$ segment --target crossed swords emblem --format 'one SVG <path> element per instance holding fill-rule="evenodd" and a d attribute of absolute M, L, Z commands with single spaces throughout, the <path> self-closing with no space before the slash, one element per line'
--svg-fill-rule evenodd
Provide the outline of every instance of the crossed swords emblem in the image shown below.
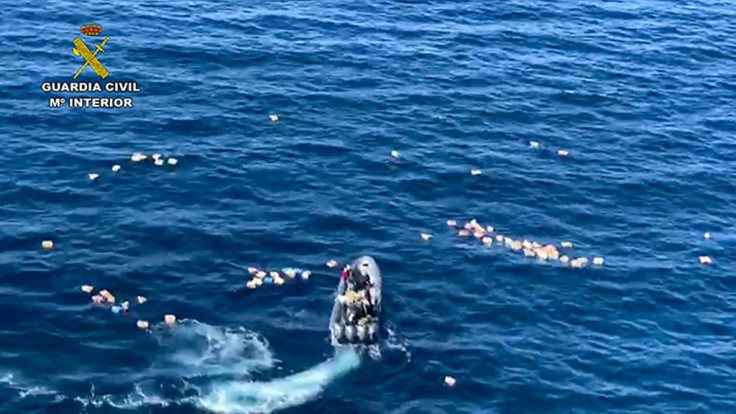
<path fill-rule="evenodd" d="M 96 48 L 95 52 L 93 54 L 85 43 L 78 37 L 73 40 L 75 46 L 73 49 L 74 55 L 81 56 L 86 60 L 84 64 L 76 73 L 73 78 L 76 79 L 87 66 L 90 66 L 101 78 L 105 79 L 109 74 L 103 65 L 99 61 L 96 56 L 100 51 L 104 53 L 106 52 L 103 48 L 110 38 L 108 36 L 102 41 L 100 45 L 94 44 Z"/>

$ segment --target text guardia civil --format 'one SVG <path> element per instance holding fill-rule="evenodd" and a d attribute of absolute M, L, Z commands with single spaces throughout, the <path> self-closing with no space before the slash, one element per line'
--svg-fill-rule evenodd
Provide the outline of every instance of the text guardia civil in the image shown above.
<path fill-rule="evenodd" d="M 48 93 L 119 93 L 124 94 L 141 92 L 137 82 L 125 81 L 103 82 L 44 82 L 41 86 L 42 91 Z M 103 97 L 81 96 L 62 97 L 56 96 L 49 99 L 49 107 L 54 108 L 62 107 L 66 105 L 70 108 L 133 108 L 133 99 L 130 97 Z"/>

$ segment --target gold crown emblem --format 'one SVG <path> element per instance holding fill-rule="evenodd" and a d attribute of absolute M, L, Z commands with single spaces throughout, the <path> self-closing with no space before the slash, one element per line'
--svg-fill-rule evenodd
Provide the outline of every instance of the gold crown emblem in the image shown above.
<path fill-rule="evenodd" d="M 81 33 L 85 35 L 86 36 L 99 36 L 102 30 L 102 26 L 101 25 L 90 22 L 89 24 L 83 25 L 82 25 L 80 29 Z"/>

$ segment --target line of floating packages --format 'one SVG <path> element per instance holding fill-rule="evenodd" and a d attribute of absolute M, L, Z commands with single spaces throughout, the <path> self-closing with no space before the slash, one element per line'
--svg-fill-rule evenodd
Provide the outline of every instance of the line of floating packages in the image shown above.
<path fill-rule="evenodd" d="M 571 258 L 559 250 L 557 246 L 550 244 L 543 245 L 535 241 L 525 240 L 516 240 L 510 237 L 498 234 L 492 226 L 483 226 L 473 219 L 464 224 L 460 230 L 457 221 L 448 219 L 447 224 L 450 228 L 458 230 L 458 237 L 468 237 L 473 236 L 483 244 L 489 246 L 493 244 L 494 240 L 498 243 L 513 251 L 517 251 L 523 253 L 525 257 L 536 257 L 546 261 L 550 260 L 554 261 L 558 261 L 562 264 L 577 268 L 583 267 L 589 262 L 588 258 L 584 257 Z M 560 243 L 560 247 L 564 249 L 573 249 L 572 242 L 565 241 Z M 599 266 L 604 264 L 604 260 L 602 257 L 594 257 L 592 263 Z M 428 239 L 423 234 L 423 238 Z"/>
<path fill-rule="evenodd" d="M 271 271 L 267 272 L 254 267 L 249 267 L 248 270 L 253 278 L 245 284 L 249 288 L 254 289 L 265 284 L 283 285 L 286 279 L 294 279 L 299 275 L 303 280 L 307 280 L 311 275 L 310 271 L 297 268 L 285 268 L 280 271 Z M 131 301 L 126 300 L 118 304 L 116 298 L 111 292 L 106 289 L 102 289 L 95 293 L 95 288 L 90 285 L 82 285 L 81 290 L 89 295 L 93 305 L 103 307 L 108 307 L 112 313 L 119 314 L 124 314 L 131 311 Z M 177 319 L 175 315 L 171 314 L 165 314 L 163 320 L 164 323 L 169 326 L 173 326 L 177 323 Z M 138 320 L 136 324 L 139 329 L 144 330 L 149 330 L 149 322 L 145 320 Z M 136 305 L 142 305 L 147 302 L 147 298 L 139 295 L 135 298 Z M 48 249 L 53 247 L 52 241 L 43 241 L 43 248 Z"/>
<path fill-rule="evenodd" d="M 247 288 L 254 289 L 266 284 L 284 285 L 286 279 L 294 279 L 299 275 L 302 279 L 307 280 L 311 276 L 311 272 L 309 270 L 305 270 L 298 268 L 287 268 L 281 269 L 281 272 L 273 270 L 269 271 L 262 270 L 255 267 L 248 267 L 248 272 L 253 278 L 246 283 Z"/>
<path fill-rule="evenodd" d="M 111 292 L 106 289 L 103 289 L 94 294 L 94 287 L 90 285 L 82 285 L 81 290 L 91 296 L 91 301 L 95 306 L 108 307 L 112 313 L 119 314 L 123 314 L 128 313 L 131 309 L 131 302 L 127 300 L 123 301 L 118 306 L 116 298 Z M 172 314 L 165 314 L 163 320 L 166 325 L 171 326 L 175 325 L 177 321 L 176 316 Z M 138 320 L 136 324 L 139 329 L 146 330 L 149 328 L 149 322 L 145 320 Z M 137 305 L 142 305 L 147 302 L 147 298 L 139 295 L 136 298 Z"/>

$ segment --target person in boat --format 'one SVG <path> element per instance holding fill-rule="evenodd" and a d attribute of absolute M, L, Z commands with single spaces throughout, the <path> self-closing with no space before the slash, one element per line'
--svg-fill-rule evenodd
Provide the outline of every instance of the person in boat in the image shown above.
<path fill-rule="evenodd" d="M 342 273 L 342 278 L 346 285 L 346 291 L 343 299 L 347 306 L 346 313 L 349 322 L 353 323 L 363 320 L 372 318 L 375 314 L 375 309 L 370 290 L 372 286 L 370 279 L 365 275 L 357 275 L 349 265 L 346 265 Z"/>
<path fill-rule="evenodd" d="M 362 300 L 346 304 L 346 318 L 348 322 L 352 324 L 359 323 L 366 323 L 370 321 L 375 315 L 374 311 L 375 311 L 373 304 L 368 301 L 364 299 Z"/>
<path fill-rule="evenodd" d="M 362 275 L 357 275 L 350 265 L 346 265 L 342 273 L 342 279 L 346 285 L 346 291 L 361 292 L 365 286 L 367 279 Z"/>
<path fill-rule="evenodd" d="M 365 283 L 364 292 L 364 297 L 365 299 L 363 305 L 365 315 L 371 317 L 375 314 L 374 302 L 371 296 L 371 288 L 373 286 L 369 278 Z"/>

